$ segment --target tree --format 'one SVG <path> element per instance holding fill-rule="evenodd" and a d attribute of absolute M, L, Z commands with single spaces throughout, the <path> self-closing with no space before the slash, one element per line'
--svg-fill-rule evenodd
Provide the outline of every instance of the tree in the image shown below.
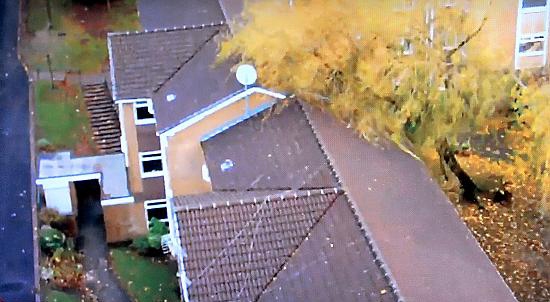
<path fill-rule="evenodd" d="M 488 120 L 497 117 L 498 109 L 511 107 L 514 102 L 530 103 L 525 114 L 518 118 L 522 127 L 529 134 L 525 141 L 530 167 L 536 170 L 539 179 L 548 178 L 549 148 L 536 150 L 550 140 L 548 128 L 548 103 L 550 93 L 531 82 L 523 84 L 515 73 L 506 68 L 505 54 L 488 46 L 489 34 L 484 31 L 492 3 L 475 1 L 468 12 L 459 7 L 443 7 L 436 1 L 418 1 L 414 7 L 403 7 L 404 1 L 307 0 L 288 3 L 276 0 L 247 4 L 242 24 L 236 24 L 234 32 L 221 46 L 219 61 L 238 55 L 244 61 L 256 64 L 262 85 L 283 91 L 311 104 L 327 109 L 338 118 L 352 126 L 365 138 L 374 141 L 389 139 L 405 151 L 426 161 L 439 158 L 439 173 L 448 179 L 448 170 L 460 180 L 464 198 L 476 203 L 482 191 L 461 166 L 455 156 L 460 135 L 488 130 Z"/>

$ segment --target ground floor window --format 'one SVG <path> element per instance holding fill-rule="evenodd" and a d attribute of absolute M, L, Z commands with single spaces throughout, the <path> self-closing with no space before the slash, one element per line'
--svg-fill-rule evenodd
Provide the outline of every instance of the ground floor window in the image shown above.
<path fill-rule="evenodd" d="M 150 221 L 153 217 L 158 219 L 163 222 L 168 226 L 169 220 L 168 221 L 168 216 L 167 203 L 165 199 L 158 199 L 160 200 L 155 200 L 145 201 L 144 204 L 146 219 L 148 221 Z"/>

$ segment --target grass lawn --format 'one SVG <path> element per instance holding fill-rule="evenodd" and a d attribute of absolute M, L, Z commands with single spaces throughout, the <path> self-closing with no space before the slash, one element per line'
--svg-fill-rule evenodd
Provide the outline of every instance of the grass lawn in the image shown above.
<path fill-rule="evenodd" d="M 131 297 L 135 298 L 139 302 L 179 302 L 179 287 L 176 275 L 177 271 L 177 266 L 172 263 L 168 264 L 153 258 L 141 256 L 128 248 L 112 248 L 111 253 L 112 264 L 116 275 L 120 278 L 121 283 Z"/>
<path fill-rule="evenodd" d="M 107 9 L 105 1 L 90 2 L 87 6 L 68 0 L 49 0 L 51 6 L 52 30 L 47 30 L 48 18 L 46 4 L 47 0 L 29 0 L 26 23 L 27 34 L 23 40 L 22 54 L 25 62 L 33 70 L 47 70 L 46 54 L 50 54 L 52 69 L 56 71 L 79 71 L 83 73 L 93 73 L 102 71 L 106 68 L 108 55 L 106 38 L 107 32 L 116 31 L 132 31 L 140 28 L 135 0 L 111 0 L 111 10 Z"/>
<path fill-rule="evenodd" d="M 37 136 L 37 140 L 45 139 L 51 144 L 54 149 L 75 149 L 77 145 L 82 139 L 86 139 L 89 127 L 89 123 L 83 103 L 82 97 L 78 87 L 70 86 L 62 88 L 51 89 L 51 85 L 49 81 L 37 81 L 35 88 L 36 114 Z"/>
<path fill-rule="evenodd" d="M 74 294 L 70 294 L 60 291 L 55 290 L 47 289 L 45 297 L 45 302 L 80 302 L 81 300 L 79 296 Z"/>

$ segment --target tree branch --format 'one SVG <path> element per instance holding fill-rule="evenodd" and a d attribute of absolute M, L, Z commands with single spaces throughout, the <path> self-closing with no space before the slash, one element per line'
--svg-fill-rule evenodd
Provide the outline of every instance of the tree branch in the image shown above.
<path fill-rule="evenodd" d="M 486 23 L 489 17 L 485 16 L 482 21 L 480 25 L 475 31 L 471 33 L 462 41 L 456 47 L 449 51 L 447 55 L 447 59 L 451 59 L 449 58 L 468 43 L 476 36 L 480 33 Z"/>

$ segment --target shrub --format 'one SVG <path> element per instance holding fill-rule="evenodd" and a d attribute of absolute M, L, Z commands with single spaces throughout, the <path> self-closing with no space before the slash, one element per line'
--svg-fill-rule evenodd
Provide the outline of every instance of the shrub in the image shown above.
<path fill-rule="evenodd" d="M 145 236 L 139 237 L 133 240 L 132 244 L 129 246 L 137 250 L 141 254 L 158 254 L 161 249 L 161 242 L 162 236 L 169 233 L 169 231 L 164 222 L 162 222 L 156 218 L 152 218 L 149 223 L 149 233 Z"/>
<path fill-rule="evenodd" d="M 53 221 L 50 225 L 51 227 L 59 230 L 64 233 L 67 237 L 73 237 L 73 238 L 77 236 L 77 225 L 76 220 L 72 217 L 63 217 L 62 219 L 57 221 Z"/>
<path fill-rule="evenodd" d="M 63 247 L 66 238 L 64 234 L 60 231 L 56 229 L 49 227 L 45 227 L 40 230 L 39 235 L 39 240 L 41 249 L 47 252 L 51 252 Z"/>
<path fill-rule="evenodd" d="M 149 233 L 147 237 L 148 242 L 151 248 L 156 249 L 161 249 L 161 237 L 164 235 L 169 233 L 169 231 L 164 222 L 162 222 L 156 218 L 152 218 L 150 222 L 149 223 Z"/>
<path fill-rule="evenodd" d="M 147 253 L 147 252 L 150 247 L 148 240 L 147 241 L 147 236 L 142 236 L 133 240 L 132 244 L 129 246 L 139 252 L 140 254 L 144 254 Z"/>
<path fill-rule="evenodd" d="M 51 227 L 59 230 L 64 233 L 68 237 L 77 237 L 77 225 L 76 220 L 72 217 L 67 217 L 60 214 L 57 210 L 50 208 L 42 208 L 39 214 L 39 218 L 42 223 Z"/>
<path fill-rule="evenodd" d="M 84 289 L 84 268 L 82 264 L 83 256 L 71 249 L 57 248 L 49 260 L 49 265 L 53 272 L 53 281 L 56 286 L 62 289 L 72 288 L 73 289 Z"/>
<path fill-rule="evenodd" d="M 41 209 L 39 214 L 39 218 L 42 223 L 46 225 L 51 225 L 51 223 L 55 221 L 59 221 L 63 219 L 63 216 L 55 209 L 46 207 Z"/>
<path fill-rule="evenodd" d="M 45 138 L 40 138 L 36 143 L 37 148 L 41 151 L 46 152 L 50 152 L 54 151 L 54 147 L 50 141 Z"/>

